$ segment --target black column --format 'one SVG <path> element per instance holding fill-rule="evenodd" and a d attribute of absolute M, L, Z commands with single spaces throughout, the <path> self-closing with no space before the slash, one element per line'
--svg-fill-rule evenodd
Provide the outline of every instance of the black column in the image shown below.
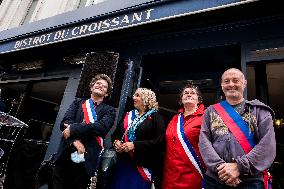
<path fill-rule="evenodd" d="M 266 65 L 267 64 L 258 64 L 254 66 L 255 70 L 255 78 L 256 94 L 256 98 L 266 104 L 269 104 L 268 86 L 267 82 Z"/>

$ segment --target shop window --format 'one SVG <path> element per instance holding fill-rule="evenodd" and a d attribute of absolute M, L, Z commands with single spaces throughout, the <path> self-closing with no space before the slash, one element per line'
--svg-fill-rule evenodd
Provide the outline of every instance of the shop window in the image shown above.
<path fill-rule="evenodd" d="M 8 148 L 11 152 L 10 158 L 6 161 L 4 163 L 7 168 L 5 183 L 5 188 L 9 189 L 12 188 L 34 188 L 34 181 L 35 175 L 44 157 L 50 138 L 60 104 L 68 81 L 67 78 L 60 78 L 62 79 L 31 81 L 27 82 L 5 83 L 0 83 L 1 97 L 7 108 L 7 112 L 9 113 L 9 117 L 22 121 L 27 124 L 28 127 L 23 128 L 17 135 L 17 142 L 15 139 L 15 132 L 17 128 L 8 125 L 2 126 L 0 132 L 1 134 L 0 139 L 3 135 L 3 129 L 7 128 L 9 132 L 5 132 L 5 136 L 8 136 L 16 142 L 11 146 L 6 147 L 9 141 L 0 141 L 0 147 L 6 151 Z M 0 169 L 0 175 L 1 173 L 1 164 Z"/>
<path fill-rule="evenodd" d="M 79 8 L 87 6 L 87 1 L 89 0 L 80 0 L 78 7 Z"/>
<path fill-rule="evenodd" d="M 276 139 L 276 157 L 275 161 L 273 165 L 273 172 L 274 184 L 273 188 L 277 188 L 276 186 L 283 186 L 284 180 L 283 181 L 284 175 L 283 170 L 284 162 L 283 164 L 284 156 L 284 100 L 283 102 L 284 96 L 283 90 L 284 86 L 284 76 L 283 72 L 284 68 L 284 62 L 256 62 L 258 63 L 251 64 L 247 66 L 248 92 L 248 99 L 251 100 L 256 98 L 268 105 L 272 108 L 275 113 L 274 126 L 275 133 Z"/>
<path fill-rule="evenodd" d="M 89 6 L 97 4 L 108 0 L 81 0 L 79 6 L 80 7 Z"/>
<path fill-rule="evenodd" d="M 39 1 L 40 0 L 33 0 L 30 5 L 24 18 L 22 22 L 22 25 L 27 23 L 31 21 L 32 16 L 35 11 L 37 5 Z"/>
<path fill-rule="evenodd" d="M 271 63 L 266 65 L 267 80 L 268 86 L 269 105 L 272 107 L 276 114 L 276 118 L 284 118 L 284 100 L 283 102 L 284 96 L 283 90 L 284 86 L 284 77 L 283 73 L 284 67 L 284 62 L 280 62 L 282 63 Z M 284 123 L 282 123 L 282 127 L 283 125 Z"/>
<path fill-rule="evenodd" d="M 252 65 L 248 65 L 247 68 L 247 77 L 246 75 L 247 81 L 247 99 L 250 100 L 256 99 L 256 95 L 255 78 L 255 73 L 254 66 Z"/>
<path fill-rule="evenodd" d="M 284 94 L 282 89 L 284 88 L 284 77 L 283 73 L 284 67 L 284 62 L 280 62 L 264 63 L 259 63 L 251 64 L 247 66 L 248 94 L 248 100 L 252 100 L 256 98 L 263 102 L 267 104 L 274 110 L 275 114 L 275 125 L 276 129 L 280 128 L 284 128 Z M 284 137 L 279 137 L 279 142 L 284 143 Z"/>
<path fill-rule="evenodd" d="M 107 0 L 92 0 L 91 6 L 92 5 L 94 5 L 105 1 Z"/>

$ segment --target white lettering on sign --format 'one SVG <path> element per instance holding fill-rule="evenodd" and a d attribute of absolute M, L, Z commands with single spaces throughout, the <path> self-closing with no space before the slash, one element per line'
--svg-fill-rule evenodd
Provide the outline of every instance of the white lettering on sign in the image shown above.
<path fill-rule="evenodd" d="M 155 9 L 147 9 L 147 10 L 119 16 L 102 20 L 96 21 L 91 23 L 60 30 L 41 35 L 20 40 L 16 41 L 14 45 L 14 49 L 20 49 L 25 48 L 42 45 L 42 44 L 46 44 L 58 41 L 62 41 L 66 39 L 71 39 L 78 36 L 83 36 L 85 35 L 103 31 L 107 31 L 113 29 L 132 25 L 133 24 L 142 23 L 151 19 L 152 15 L 152 11 Z"/>

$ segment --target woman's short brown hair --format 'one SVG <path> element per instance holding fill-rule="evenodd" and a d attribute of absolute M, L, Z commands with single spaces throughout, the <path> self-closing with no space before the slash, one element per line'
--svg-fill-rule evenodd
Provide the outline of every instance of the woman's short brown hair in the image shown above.
<path fill-rule="evenodd" d="M 183 93 L 185 89 L 190 88 L 195 90 L 198 97 L 198 105 L 202 103 L 203 101 L 201 94 L 201 91 L 200 91 L 198 86 L 193 84 L 194 83 L 187 83 L 182 89 L 179 96 L 180 99 L 179 100 L 181 104 L 181 98 L 182 100 Z"/>

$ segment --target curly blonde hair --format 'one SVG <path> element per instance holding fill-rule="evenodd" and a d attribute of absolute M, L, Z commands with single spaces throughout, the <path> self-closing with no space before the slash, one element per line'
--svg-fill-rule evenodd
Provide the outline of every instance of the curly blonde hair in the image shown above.
<path fill-rule="evenodd" d="M 158 102 L 157 102 L 155 93 L 151 90 L 147 88 L 138 88 L 135 92 L 135 93 L 139 93 L 140 94 L 143 101 L 144 107 L 145 105 L 148 110 L 150 109 L 153 109 L 158 110 Z"/>

